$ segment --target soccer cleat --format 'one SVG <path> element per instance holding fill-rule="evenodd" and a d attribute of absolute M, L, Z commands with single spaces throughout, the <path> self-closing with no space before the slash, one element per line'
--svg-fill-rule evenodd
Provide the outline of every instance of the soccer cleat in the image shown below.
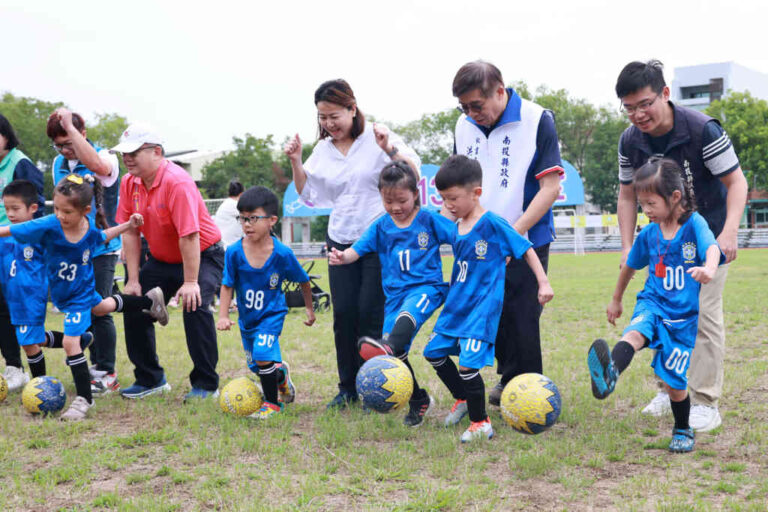
<path fill-rule="evenodd" d="M 598 399 L 604 399 L 613 392 L 618 377 L 618 373 L 612 360 L 608 344 L 602 339 L 597 339 L 592 344 L 588 352 L 588 356 L 587 361 L 590 373 L 593 395 Z"/>
<path fill-rule="evenodd" d="M 456 400 L 447 416 L 445 418 L 444 423 L 446 427 L 452 426 L 458 424 L 464 416 L 468 415 L 468 408 L 466 400 Z"/>
<path fill-rule="evenodd" d="M 394 355 L 393 349 L 385 342 L 377 340 L 367 336 L 361 337 L 358 342 L 358 350 L 361 357 L 365 362 L 375 357 L 385 355 Z"/>
<path fill-rule="evenodd" d="M 93 344 L 94 338 L 93 333 L 87 331 L 80 336 L 80 345 L 83 352 L 89 347 Z"/>
<path fill-rule="evenodd" d="M 460 439 L 462 443 L 470 442 L 475 440 L 486 439 L 490 440 L 494 436 L 494 432 L 489 417 L 484 420 L 479 422 L 471 422 L 470 425 L 465 432 L 461 435 Z"/>
<path fill-rule="evenodd" d="M 409 402 L 409 411 L 404 418 L 404 425 L 412 427 L 417 427 L 422 424 L 426 415 L 433 409 L 435 402 L 431 396 L 425 392 L 425 397 L 421 399 L 415 400 L 411 399 Z"/>
<path fill-rule="evenodd" d="M 714 429 L 721 425 L 722 419 L 717 408 L 700 404 L 694 404 L 690 410 L 689 422 L 692 429 L 697 432 L 706 432 Z"/>
<path fill-rule="evenodd" d="M 98 396 L 102 396 L 119 389 L 119 382 L 115 372 L 109 373 L 93 369 L 92 368 L 91 373 L 92 378 L 91 383 L 91 391 L 94 397 Z"/>
<path fill-rule="evenodd" d="M 262 407 L 256 412 L 248 416 L 249 418 L 263 420 L 267 419 L 276 414 L 282 412 L 284 406 L 282 403 L 274 404 L 268 401 L 264 401 Z"/>
<path fill-rule="evenodd" d="M 488 400 L 489 404 L 495 406 L 500 406 L 500 402 L 502 393 L 504 389 L 505 385 L 500 381 L 497 385 L 493 387 L 489 393 Z"/>
<path fill-rule="evenodd" d="M 4 373 L 4 377 L 7 383 L 9 392 L 12 392 L 20 390 L 29 382 L 30 378 L 22 368 L 11 366 L 7 366 Z"/>
<path fill-rule="evenodd" d="M 90 404 L 83 396 L 76 396 L 67 411 L 61 415 L 60 419 L 63 421 L 79 421 L 85 418 L 89 409 L 94 405 L 93 400 Z"/>
<path fill-rule="evenodd" d="M 327 410 L 335 409 L 339 410 L 347 408 L 351 404 L 358 401 L 357 395 L 352 395 L 344 391 L 340 391 L 326 406 Z"/>
<path fill-rule="evenodd" d="M 150 387 L 137 384 L 136 383 L 131 386 L 120 391 L 120 395 L 124 398 L 129 399 L 134 399 L 143 398 L 155 394 L 161 394 L 171 390 L 171 386 L 167 382 L 165 375 L 157 385 Z"/>
<path fill-rule="evenodd" d="M 219 389 L 213 391 L 200 388 L 193 387 L 185 396 L 183 400 L 184 403 L 188 403 L 192 401 L 197 399 L 202 400 L 210 398 L 211 399 L 215 399 L 219 397 Z"/>
<path fill-rule="evenodd" d="M 159 287 L 155 287 L 148 291 L 145 296 L 152 300 L 152 307 L 148 310 L 143 310 L 143 312 L 149 314 L 153 319 L 157 320 L 160 325 L 163 326 L 167 325 L 169 317 L 162 289 Z"/>
<path fill-rule="evenodd" d="M 671 402 L 668 393 L 660 390 L 656 395 L 641 412 L 643 414 L 658 417 L 671 413 Z"/>
<path fill-rule="evenodd" d="M 687 429 L 673 429 L 673 434 L 669 446 L 669 451 L 675 453 L 685 453 L 693 451 L 695 443 L 695 435 L 693 429 L 689 428 Z"/>
<path fill-rule="evenodd" d="M 290 377 L 289 366 L 284 360 L 278 370 L 283 376 L 282 382 L 278 384 L 279 399 L 283 404 L 292 403 L 295 399 L 296 393 L 296 389 Z"/>

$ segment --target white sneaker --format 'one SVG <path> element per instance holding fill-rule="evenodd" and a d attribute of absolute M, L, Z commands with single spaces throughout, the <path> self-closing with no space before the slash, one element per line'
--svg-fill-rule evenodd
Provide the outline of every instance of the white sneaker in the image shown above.
<path fill-rule="evenodd" d="M 460 440 L 462 444 L 476 440 L 489 440 L 495 435 L 489 419 L 485 420 L 480 422 L 471 422 L 469 428 L 461 435 Z"/>
<path fill-rule="evenodd" d="M 700 404 L 695 404 L 690 408 L 689 425 L 694 431 L 701 432 L 706 432 L 714 429 L 721 425 L 722 421 L 721 417 L 717 408 Z"/>
<path fill-rule="evenodd" d="M 106 371 L 95 370 L 96 376 L 92 372 L 91 387 L 91 391 L 94 398 L 105 395 L 111 392 L 119 389 L 119 382 L 117 378 L 116 372 L 110 373 Z"/>
<path fill-rule="evenodd" d="M 88 410 L 94 405 L 93 400 L 90 404 L 84 397 L 77 396 L 70 405 L 69 409 L 61 415 L 60 419 L 63 421 L 79 421 L 85 418 Z"/>
<path fill-rule="evenodd" d="M 23 388 L 30 380 L 29 376 L 20 368 L 11 366 L 7 366 L 4 373 L 4 377 L 7 382 L 9 392 L 17 391 Z"/>
<path fill-rule="evenodd" d="M 651 416 L 660 417 L 672 412 L 671 405 L 669 396 L 666 392 L 660 391 L 642 411 L 642 414 L 651 415 Z"/>
<path fill-rule="evenodd" d="M 157 320 L 160 325 L 163 326 L 167 325 L 169 319 L 163 292 L 160 287 L 155 287 L 144 295 L 152 301 L 152 307 L 148 310 L 144 310 L 142 311 L 150 315 L 153 319 Z"/>
<path fill-rule="evenodd" d="M 91 379 L 95 379 L 100 378 L 104 374 L 107 372 L 103 372 L 99 370 L 97 370 L 97 365 L 90 365 L 89 368 L 89 372 Z"/>

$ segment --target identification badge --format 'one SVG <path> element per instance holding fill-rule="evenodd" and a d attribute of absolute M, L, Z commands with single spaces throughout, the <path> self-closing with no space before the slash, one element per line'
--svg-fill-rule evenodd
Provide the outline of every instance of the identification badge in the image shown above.
<path fill-rule="evenodd" d="M 655 266 L 655 270 L 654 272 L 656 277 L 660 278 L 664 278 L 666 275 L 666 267 L 661 260 Z"/>

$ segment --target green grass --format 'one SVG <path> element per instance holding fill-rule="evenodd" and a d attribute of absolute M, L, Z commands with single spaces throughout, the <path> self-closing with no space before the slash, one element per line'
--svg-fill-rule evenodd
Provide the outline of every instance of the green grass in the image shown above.
<path fill-rule="evenodd" d="M 557 383 L 564 403 L 560 421 L 544 435 L 528 436 L 515 432 L 491 409 L 496 435 L 493 441 L 463 447 L 457 440 L 464 426 L 445 430 L 440 420 L 452 401 L 429 365 L 419 355 L 434 322 L 434 316 L 415 340 L 412 362 L 421 381 L 438 400 L 438 412 L 415 431 L 402 426 L 402 415 L 365 414 L 358 407 L 343 413 L 326 413 L 325 404 L 337 391 L 331 313 L 319 314 L 315 327 L 302 325 L 303 311 L 290 312 L 281 341 L 285 358 L 290 361 L 298 391 L 297 402 L 265 424 L 227 416 L 212 403 L 181 405 L 191 365 L 185 344 L 180 311 L 173 311 L 169 327 L 158 329 L 158 353 L 174 391 L 166 395 L 133 402 L 110 396 L 99 399 L 88 420 L 74 425 L 28 416 L 15 394 L 0 405 L 0 510 L 184 511 L 189 510 L 388 510 L 411 511 L 516 510 L 763 510 L 768 499 L 768 372 L 768 274 L 766 250 L 744 250 L 730 269 L 725 296 L 727 343 L 722 428 L 697 436 L 697 450 L 691 455 L 671 455 L 666 451 L 672 418 L 647 418 L 638 412 L 654 394 L 649 353 L 640 352 L 622 378 L 616 393 L 603 402 L 592 399 L 585 363 L 586 349 L 596 336 L 615 341 L 629 318 L 641 278 L 632 281 L 625 302 L 625 313 L 615 329 L 606 322 L 604 312 L 618 273 L 618 254 L 551 255 L 550 277 L 556 296 L 541 318 L 545 373 Z M 224 382 L 247 373 L 237 330 L 219 334 L 220 358 L 218 368 Z M 49 372 L 63 379 L 71 398 L 75 391 L 61 352 L 46 351 Z M 123 385 L 132 384 L 132 367 L 126 358 L 121 316 L 117 315 L 119 376 Z M 319 260 L 315 270 L 322 275 L 320 285 L 329 289 L 325 264 Z M 61 328 L 62 316 L 51 313 L 48 326 Z M 482 372 L 489 386 L 497 381 L 492 368 Z"/>

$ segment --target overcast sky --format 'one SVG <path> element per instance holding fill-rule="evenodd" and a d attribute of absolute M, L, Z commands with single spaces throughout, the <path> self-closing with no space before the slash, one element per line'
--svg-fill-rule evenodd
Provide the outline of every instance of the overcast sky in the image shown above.
<path fill-rule="evenodd" d="M 533 87 L 542 84 L 562 89 L 597 104 L 617 104 L 612 90 L 619 71 L 629 60 L 659 58 L 665 63 L 668 83 L 673 79 L 673 67 L 732 60 L 762 72 L 768 72 L 768 45 L 765 38 L 768 1 L 668 1 L 662 2 L 465 0 L 411 1 L 228 1 L 191 2 L 134 0 L 117 2 L 26 0 L 2 0 L 0 7 L 0 40 L 3 48 L 0 69 L 0 92 L 64 102 L 90 119 L 94 113 L 113 112 L 155 125 L 165 136 L 167 149 L 231 149 L 232 136 L 273 134 L 278 141 L 297 131 L 307 142 L 315 138 L 314 90 L 324 80 L 341 77 L 351 83 L 361 109 L 381 120 L 402 123 L 457 104 L 451 93 L 452 77 L 463 62 L 480 58 L 496 63 L 507 81 L 523 80 Z"/>

